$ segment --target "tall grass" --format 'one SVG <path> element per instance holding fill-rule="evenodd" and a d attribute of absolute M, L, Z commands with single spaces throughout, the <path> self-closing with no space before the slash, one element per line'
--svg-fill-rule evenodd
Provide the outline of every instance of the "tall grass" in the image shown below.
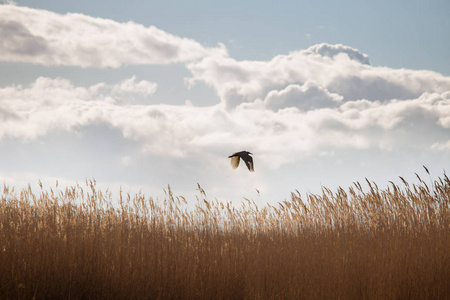
<path fill-rule="evenodd" d="M 54 190 L 41 187 L 40 194 L 34 194 L 30 187 L 19 192 L 5 186 L 1 195 L 0 216 L 0 298 L 5 299 L 283 299 L 450 299 L 450 179 L 445 175 L 428 186 L 419 176 L 419 184 L 392 185 L 380 190 L 375 183 L 367 181 L 364 189 L 359 182 L 346 190 L 339 188 L 335 193 L 324 187 L 321 195 L 307 195 L 304 199 L 297 191 L 290 199 L 273 206 L 260 207 L 250 200 L 244 200 L 241 207 L 208 199 L 199 185 L 200 195 L 194 208 L 184 198 L 174 196 L 169 186 L 164 199 L 156 200 L 137 193 L 133 196 L 120 194 L 118 201 L 108 192 L 97 191 L 95 182 Z"/>

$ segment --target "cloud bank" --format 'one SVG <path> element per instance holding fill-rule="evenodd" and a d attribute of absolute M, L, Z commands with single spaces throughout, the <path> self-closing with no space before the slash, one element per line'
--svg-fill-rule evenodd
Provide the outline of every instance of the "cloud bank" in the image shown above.
<path fill-rule="evenodd" d="M 207 107 L 198 107 L 190 105 L 134 105 L 116 99 L 118 94 L 121 98 L 144 92 L 150 95 L 155 83 L 137 80 L 133 77 L 113 85 L 97 84 L 87 88 L 74 86 L 66 79 L 39 78 L 28 87 L 12 86 L 0 88 L 0 138 L 9 137 L 27 139 L 35 139 L 58 131 L 77 132 L 81 128 L 95 124 L 105 124 L 109 127 L 119 129 L 125 139 L 139 142 L 142 153 L 167 157 L 186 157 L 201 153 L 222 156 L 223 149 L 235 149 L 248 148 L 259 154 L 265 165 L 274 168 L 296 160 L 300 156 L 326 155 L 336 150 L 354 149 L 391 151 L 413 145 L 419 151 L 445 151 L 448 147 L 450 136 L 450 92 L 426 92 L 413 99 L 392 99 L 388 101 L 370 101 L 365 99 L 349 101 L 344 101 L 342 96 L 328 92 L 314 83 L 306 82 L 304 86 L 290 85 L 280 92 L 269 91 L 265 99 L 239 105 L 232 112 L 220 104 Z M 278 106 L 274 110 L 273 103 Z"/>
<path fill-rule="evenodd" d="M 225 49 L 222 45 L 217 48 L 207 48 L 192 39 L 182 38 L 161 30 L 153 26 L 147 27 L 133 22 L 121 23 L 112 20 L 92 17 L 81 14 L 70 13 L 63 15 L 48 11 L 12 5 L 0 5 L 0 37 L 0 61 L 32 63 L 48 66 L 72 66 L 105 68 L 106 67 L 117 68 L 123 65 L 156 64 L 164 64 L 190 61 L 216 53 L 225 54 Z"/>

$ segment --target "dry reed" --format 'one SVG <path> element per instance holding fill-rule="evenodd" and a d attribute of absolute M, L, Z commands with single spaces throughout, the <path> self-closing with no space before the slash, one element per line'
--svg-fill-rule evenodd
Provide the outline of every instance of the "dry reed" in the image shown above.
<path fill-rule="evenodd" d="M 200 195 L 194 208 L 182 196 L 175 197 L 169 186 L 165 198 L 158 201 L 140 194 L 132 196 L 120 194 L 117 202 L 109 192 L 97 191 L 94 181 L 60 190 L 42 188 L 37 196 L 30 187 L 19 192 L 5 186 L 1 195 L 0 212 L 0 299 L 278 299 L 450 299 L 450 179 L 445 175 L 428 186 L 418 175 L 419 183 L 411 185 L 403 180 L 403 186 L 392 185 L 381 190 L 370 180 L 366 192 L 358 182 L 347 190 L 339 188 L 335 193 L 324 187 L 321 195 L 307 195 L 304 200 L 299 193 L 292 193 L 291 200 L 259 208 L 252 200 L 244 200 L 241 207 L 208 199 L 199 185 Z"/>

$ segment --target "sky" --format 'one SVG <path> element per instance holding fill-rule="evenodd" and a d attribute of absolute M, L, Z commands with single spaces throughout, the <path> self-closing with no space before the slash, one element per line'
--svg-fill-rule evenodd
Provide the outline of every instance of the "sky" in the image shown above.
<path fill-rule="evenodd" d="M 291 198 L 291 192 L 320 193 L 322 186 L 335 190 L 340 186 L 346 189 L 356 181 L 364 182 L 366 177 L 383 189 L 392 181 L 399 184 L 399 175 L 414 182 L 416 172 L 429 183 L 443 175 L 450 165 L 450 2 L 443 0 L 421 1 L 267 1 L 251 2 L 102 0 L 98 1 L 16 1 L 0 1 L 0 183 L 18 188 L 30 185 L 35 189 L 39 180 L 49 187 L 74 185 L 94 178 L 100 189 L 109 189 L 117 198 L 118 190 L 133 194 L 141 191 L 148 196 L 162 197 L 169 184 L 174 193 L 192 199 L 199 195 L 197 183 L 204 189 L 208 198 L 239 203 L 244 198 L 271 204 Z M 228 156 L 243 149 L 253 153 L 255 172 L 249 172 L 242 163 L 238 169 L 232 170 Z M 423 164 L 431 174 L 424 173 Z"/>

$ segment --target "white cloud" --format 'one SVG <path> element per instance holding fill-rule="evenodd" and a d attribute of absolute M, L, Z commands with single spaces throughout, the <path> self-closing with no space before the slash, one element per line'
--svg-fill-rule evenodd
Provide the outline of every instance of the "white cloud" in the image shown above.
<path fill-rule="evenodd" d="M 189 61 L 216 53 L 226 54 L 225 48 L 221 45 L 217 48 L 207 48 L 192 39 L 182 38 L 163 31 L 153 26 L 147 27 L 133 22 L 119 23 L 109 19 L 95 18 L 86 15 L 69 13 L 65 15 L 54 13 L 49 11 L 11 5 L 0 5 L 0 37 L 0 61 L 21 62 L 46 65 L 59 65 L 89 67 L 110 67 L 115 68 L 128 64 L 164 64 Z"/>
<path fill-rule="evenodd" d="M 134 76 L 115 85 L 97 84 L 88 88 L 74 86 L 69 80 L 60 78 L 53 79 L 44 77 L 40 77 L 27 88 L 19 85 L 0 88 L 0 123 L 0 137 L 8 136 L 29 139 L 33 139 L 52 131 L 65 130 L 69 131 L 81 126 L 85 126 L 95 122 L 104 122 L 111 112 L 121 107 L 116 100 L 118 95 L 124 97 L 125 93 L 131 94 L 136 93 L 143 93 L 148 96 L 152 94 L 156 88 L 156 84 L 145 80 L 137 82 Z"/>
<path fill-rule="evenodd" d="M 439 143 L 434 143 L 431 145 L 431 149 L 433 150 L 442 151 L 450 151 L 450 138 L 447 142 Z"/>
<path fill-rule="evenodd" d="M 371 66 L 368 56 L 355 49 L 341 45 L 320 44 L 301 51 L 293 52 L 287 55 L 279 55 L 268 61 L 237 61 L 229 57 L 221 56 L 208 56 L 201 61 L 188 64 L 188 68 L 192 73 L 192 77 L 185 80 L 190 86 L 198 82 L 203 82 L 215 88 L 223 103 L 226 107 L 232 109 L 245 102 L 254 102 L 265 98 L 271 93 L 282 91 L 293 85 L 302 86 L 308 82 L 315 82 L 317 88 L 342 98 L 342 102 L 366 99 L 372 101 L 389 101 L 393 99 L 411 99 L 419 97 L 426 92 L 431 93 L 435 92 L 442 93 L 450 90 L 450 78 L 431 71 L 419 71 Z M 298 103 L 301 107 L 301 101 L 300 97 Z"/>
<path fill-rule="evenodd" d="M 294 84 L 289 85 L 284 89 L 280 91 L 273 90 L 269 92 L 264 100 L 265 106 L 271 109 L 276 110 L 289 107 L 296 107 L 302 110 L 310 110 L 318 108 L 332 107 L 336 107 L 343 98 L 343 97 L 337 94 L 330 93 L 325 89 L 311 81 L 308 81 L 302 86 Z"/>
<path fill-rule="evenodd" d="M 224 149 L 249 149 L 259 154 L 259 158 L 266 167 L 275 168 L 295 160 L 300 156 L 313 156 L 338 150 L 356 149 L 389 151 L 411 146 L 412 140 L 415 149 L 426 151 L 432 148 L 443 149 L 450 138 L 448 118 L 450 114 L 450 93 L 424 93 L 418 98 L 402 100 L 376 101 L 363 100 L 340 102 L 341 97 L 326 91 L 314 83 L 307 83 L 303 86 L 291 86 L 281 91 L 270 91 L 264 101 L 259 99 L 260 105 L 251 104 L 241 105 L 230 111 L 221 105 L 198 107 L 191 105 L 134 105 L 111 101 L 116 90 L 142 91 L 142 86 L 152 86 L 152 83 L 138 81 L 133 77 L 108 88 L 112 94 L 98 93 L 98 85 L 87 88 L 77 87 L 65 79 L 39 78 L 28 87 L 11 86 L 0 89 L 0 137 L 11 137 L 32 139 L 58 131 L 77 131 L 81 128 L 95 124 L 103 124 L 121 131 L 124 138 L 137 142 L 143 154 L 180 158 L 203 156 L 207 154 L 213 156 L 223 156 Z M 315 102 L 326 101 L 311 109 L 300 110 L 295 99 L 308 100 L 308 94 Z M 280 104 L 278 109 L 271 110 L 273 103 Z M 325 98 L 314 100 L 318 95 Z M 130 163 L 126 158 L 122 163 Z"/>
<path fill-rule="evenodd" d="M 156 91 L 158 86 L 156 83 L 144 80 L 136 81 L 136 76 L 132 76 L 131 78 L 123 80 L 116 84 L 110 85 L 103 83 L 99 83 L 89 87 L 88 91 L 93 95 L 90 97 L 105 97 L 111 102 L 115 103 L 119 102 L 126 103 L 131 103 L 135 98 L 142 97 L 147 98 L 153 95 Z"/>
<path fill-rule="evenodd" d="M 334 58 L 337 56 L 344 54 L 348 56 L 352 60 L 358 61 L 362 64 L 370 65 L 370 61 L 368 56 L 353 48 L 339 44 L 337 45 L 332 45 L 324 43 L 320 44 L 314 45 L 309 48 L 302 53 L 308 55 L 318 55 L 324 57 Z"/>
<path fill-rule="evenodd" d="M 134 75 L 132 78 L 122 81 L 119 85 L 115 85 L 113 89 L 113 92 L 118 93 L 137 93 L 145 95 L 151 95 L 156 91 L 157 85 L 156 83 L 151 82 L 143 80 L 136 82 L 136 78 Z"/>

